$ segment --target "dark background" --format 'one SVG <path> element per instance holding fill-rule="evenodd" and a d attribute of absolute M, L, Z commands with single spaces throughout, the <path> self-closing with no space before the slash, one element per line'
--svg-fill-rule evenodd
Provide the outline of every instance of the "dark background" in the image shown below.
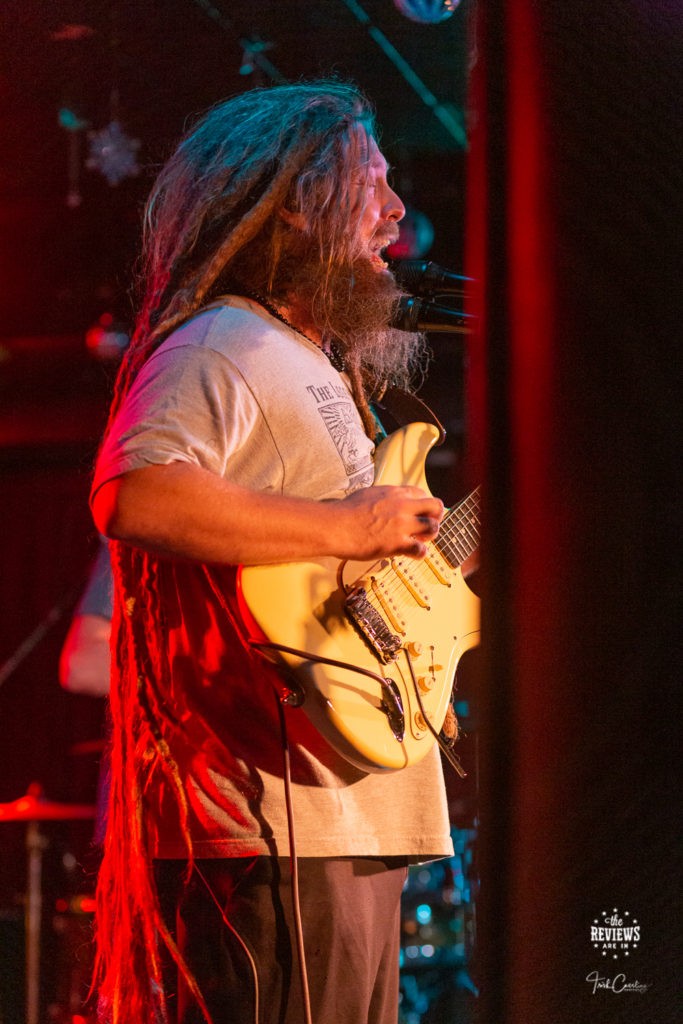
<path fill-rule="evenodd" d="M 78 330 L 105 309 L 129 313 L 125 297 L 137 240 L 140 207 L 156 171 L 190 120 L 218 100 L 278 77 L 290 80 L 333 74 L 356 81 L 376 104 L 386 153 L 397 169 L 395 182 L 404 200 L 427 213 L 438 231 L 432 256 L 454 261 L 459 243 L 462 205 L 463 146 L 442 125 L 342 0 L 278 2 L 238 0 L 210 5 L 194 0 L 80 3 L 75 0 L 9 0 L 2 7 L 2 91 L 0 181 L 2 201 L 2 333 L 13 334 Z M 368 0 L 363 8 L 464 132 L 466 1 L 449 20 L 434 26 L 408 21 L 389 0 Z M 88 155 L 87 130 L 100 130 L 116 115 L 128 137 L 139 140 L 140 175 L 111 188 L 99 172 L 82 167 L 78 189 L 83 201 L 75 210 L 66 206 L 70 133 L 59 125 L 57 112 L 65 107 L 89 127 L 76 134 L 83 161 Z M 244 41 L 255 37 L 273 45 L 262 54 L 272 66 L 271 76 L 257 68 L 249 75 L 239 73 L 244 64 Z M 219 21 L 206 12 L 208 7 L 223 14 Z"/>
<path fill-rule="evenodd" d="M 433 489 L 450 501 L 464 491 L 464 441 L 473 442 L 484 491 L 484 669 L 478 673 L 477 711 L 462 752 L 469 783 L 451 793 L 452 820 L 467 831 L 477 802 L 482 896 L 476 907 L 485 1024 L 662 1024 L 679 1019 L 680 832 L 676 810 L 680 671 L 680 513 L 678 339 L 680 335 L 681 13 L 674 0 L 597 5 L 586 0 L 484 0 L 475 48 L 468 0 L 441 26 L 408 22 L 388 0 L 365 0 L 364 9 L 460 125 L 470 52 L 476 52 L 468 177 L 468 269 L 481 283 L 485 328 L 469 349 L 467 440 L 463 426 L 463 339 L 433 336 L 434 366 L 425 394 L 449 428 L 450 441 L 433 468 Z M 191 115 L 260 79 L 241 75 L 244 38 L 256 34 L 275 45 L 264 54 L 284 78 L 334 72 L 354 78 L 375 100 L 399 194 L 431 219 L 437 233 L 430 257 L 457 270 L 461 267 L 465 152 L 340 0 L 315 3 L 172 2 L 45 4 L 25 1 L 2 5 L 0 233 L 0 512 L 0 662 L 57 606 L 56 623 L 0 688 L 0 802 L 15 799 L 36 778 L 51 798 L 79 800 L 92 795 L 96 755 L 76 753 L 78 743 L 101 735 L 101 708 L 59 691 L 55 667 L 73 596 L 83 579 L 96 542 L 86 508 L 89 473 L 115 366 L 86 352 L 84 333 L 105 312 L 126 325 L 140 209 L 155 170 Z M 56 119 L 61 106 L 99 130 L 112 120 L 112 90 L 118 90 L 118 116 L 128 136 L 140 140 L 140 174 L 113 187 L 83 164 L 89 142 L 82 133 L 79 181 L 68 185 L 69 136 Z M 585 974 L 601 964 L 589 943 L 591 921 L 611 907 L 627 910 L 643 924 L 643 940 L 625 973 L 651 986 L 644 998 L 589 992 Z M 0 961 L 19 931 L 24 862 L 24 825 L 1 828 Z M 56 895 L 77 883 L 70 852 L 86 848 L 89 825 L 51 826 L 46 868 Z M 424 1022 L 459 1024 L 468 1014 L 434 1001 Z M 76 183 L 83 201 L 71 209 L 65 199 Z M 477 794 L 476 746 L 482 746 L 480 800 Z"/>
<path fill-rule="evenodd" d="M 0 665 L 17 654 L 17 664 L 0 686 L 0 802 L 14 801 L 36 780 L 50 800 L 93 802 L 98 754 L 86 746 L 103 735 L 102 701 L 61 691 L 57 676 L 58 658 L 71 613 L 98 544 L 86 505 L 91 469 L 117 364 L 87 349 L 84 337 L 104 313 L 125 330 L 133 322 L 131 290 L 142 206 L 157 170 L 192 117 L 227 96 L 281 77 L 288 80 L 334 74 L 357 82 L 376 104 L 385 155 L 395 168 L 394 185 L 405 202 L 428 217 L 436 233 L 429 257 L 460 271 L 464 194 L 464 133 L 456 140 L 414 90 L 342 0 L 316 2 L 157 0 L 106 2 L 6 0 L 0 12 L 0 559 Z M 364 0 L 362 8 L 458 124 L 463 127 L 469 0 L 441 25 L 424 25 L 407 20 L 389 0 Z M 433 337 L 434 367 L 423 393 L 449 429 L 449 442 L 434 458 L 433 489 L 449 501 L 462 491 L 463 407 L 462 396 L 463 340 L 442 335 Z M 25 824 L 0 824 L 0 958 L 11 966 L 2 984 L 21 988 L 21 922 L 25 875 Z M 46 905 L 92 884 L 80 867 L 88 861 L 90 822 L 43 825 L 50 842 L 44 861 Z M 100 130 L 116 117 L 128 137 L 139 141 L 139 173 L 112 187 L 99 170 L 86 168 L 90 130 Z M 264 52 L 272 71 L 239 72 L 245 63 L 244 40 L 258 38 L 272 45 Z M 454 799 L 454 816 L 468 821 L 473 813 L 461 789 Z M 63 108 L 84 125 L 80 131 L 69 131 L 59 123 Z M 56 949 L 45 953 L 52 970 Z"/>

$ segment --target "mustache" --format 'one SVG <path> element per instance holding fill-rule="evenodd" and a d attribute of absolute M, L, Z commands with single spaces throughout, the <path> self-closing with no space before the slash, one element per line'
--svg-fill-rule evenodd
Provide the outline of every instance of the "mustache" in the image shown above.
<path fill-rule="evenodd" d="M 392 224 L 377 229 L 373 235 L 370 244 L 379 243 L 383 248 L 389 245 L 394 244 L 398 241 L 400 234 L 400 230 L 398 224 Z"/>

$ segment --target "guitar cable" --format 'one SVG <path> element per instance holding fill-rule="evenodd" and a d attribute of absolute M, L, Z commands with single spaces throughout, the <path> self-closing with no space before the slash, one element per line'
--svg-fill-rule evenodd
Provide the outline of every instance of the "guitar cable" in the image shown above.
<path fill-rule="evenodd" d="M 387 699 L 391 702 L 393 706 L 403 714 L 403 710 L 397 698 L 388 681 L 383 677 L 369 670 L 345 662 L 316 655 L 276 643 L 257 641 L 253 639 L 248 639 L 249 645 L 262 653 L 269 650 L 282 652 L 312 662 L 325 664 L 355 672 L 372 679 L 379 683 Z M 433 726 L 426 712 L 420 693 L 409 652 L 403 648 L 406 658 L 418 706 L 423 719 L 428 729 L 432 734 L 447 761 L 461 778 L 465 778 L 467 774 L 457 758 Z M 285 697 L 284 702 L 295 703 Z"/>
<path fill-rule="evenodd" d="M 192 868 L 198 875 L 218 910 L 224 924 L 240 944 L 249 962 L 253 982 L 254 996 L 254 1024 L 259 1024 L 260 1009 L 259 1004 L 259 990 L 258 969 L 252 953 L 245 941 L 229 919 L 205 876 L 195 860 Z"/>
<path fill-rule="evenodd" d="M 295 834 L 291 782 L 291 761 L 284 708 L 286 704 L 300 704 L 291 690 L 289 694 L 281 695 L 276 690 L 275 694 L 281 730 L 283 757 L 283 770 L 290 855 L 290 867 L 292 890 L 292 899 L 300 981 L 302 995 L 304 1018 L 303 1024 L 312 1024 L 310 998 L 300 903 L 298 863 Z M 387 680 L 372 671 L 275 643 L 257 641 L 248 637 L 249 645 L 263 655 L 269 650 L 283 652 L 307 661 L 322 663 L 355 671 L 377 681 L 381 686 L 386 696 L 402 715 L 403 709 Z"/>
<path fill-rule="evenodd" d="M 403 709 L 388 680 L 373 671 L 338 660 L 332 659 L 296 649 L 280 644 L 269 642 L 262 642 L 249 638 L 248 642 L 251 647 L 262 653 L 269 650 L 285 653 L 313 663 L 320 663 L 352 671 L 372 679 L 380 685 L 386 698 L 400 714 L 403 714 Z M 284 703 L 297 704 L 296 700 L 285 697 Z M 304 701 L 300 700 L 299 704 Z"/>
<path fill-rule="evenodd" d="M 275 693 L 280 722 L 282 743 L 285 794 L 290 856 L 290 869 L 292 889 L 292 901 L 299 973 L 304 1015 L 304 1024 L 312 1024 L 312 1018 L 301 912 L 299 886 L 298 859 L 296 849 L 292 795 L 290 751 L 284 709 L 285 700 Z"/>
<path fill-rule="evenodd" d="M 281 695 L 276 690 L 275 694 L 280 724 L 282 741 L 285 796 L 289 841 L 293 908 L 299 972 L 304 1014 L 304 1024 L 312 1024 L 308 979 L 300 904 L 299 889 L 298 859 L 296 849 L 291 783 L 291 761 L 284 708 L 286 704 L 301 703 L 292 693 Z M 373 679 L 379 683 L 385 695 L 403 716 L 403 710 L 397 697 L 387 680 L 372 671 L 337 660 L 316 655 L 276 643 L 259 641 L 248 637 L 248 645 L 264 655 L 268 651 L 282 652 L 306 661 L 320 663 L 349 670 Z M 432 725 L 424 708 L 409 652 L 404 650 L 420 713 L 447 761 L 461 778 L 466 777 L 466 773 L 455 756 Z M 255 976 L 256 990 L 258 991 L 258 983 Z"/>
<path fill-rule="evenodd" d="M 312 1020 L 300 901 L 298 862 L 295 834 L 291 782 L 291 760 L 284 708 L 284 701 L 277 693 L 275 694 L 280 724 L 283 756 L 283 770 L 290 856 L 290 867 L 295 938 L 304 1016 L 302 1024 L 312 1024 Z M 258 969 L 248 945 L 230 921 L 204 874 L 195 861 L 194 869 L 200 878 L 217 908 L 225 925 L 240 944 L 249 962 L 254 988 L 254 1024 L 259 1024 L 260 1011 Z"/>

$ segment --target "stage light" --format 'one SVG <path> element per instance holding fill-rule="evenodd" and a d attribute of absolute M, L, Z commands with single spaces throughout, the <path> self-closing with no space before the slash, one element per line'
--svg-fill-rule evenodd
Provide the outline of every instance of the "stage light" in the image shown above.
<path fill-rule="evenodd" d="M 420 904 L 416 910 L 416 915 L 417 921 L 421 924 L 428 924 L 432 918 L 432 908 L 427 904 Z"/>
<path fill-rule="evenodd" d="M 96 324 L 88 329 L 85 336 L 86 345 L 90 353 L 100 360 L 112 360 L 120 358 L 130 339 L 128 332 L 121 325 L 116 323 L 111 313 L 103 313 Z"/>
<path fill-rule="evenodd" d="M 459 5 L 460 0 L 394 0 L 395 7 L 409 19 L 422 24 L 437 24 L 450 17 Z"/>
<path fill-rule="evenodd" d="M 406 205 L 406 213 L 399 225 L 400 232 L 398 241 L 390 245 L 386 251 L 388 256 L 392 259 L 417 258 L 425 256 L 433 244 L 435 233 L 433 225 L 429 218 L 423 212 Z"/>

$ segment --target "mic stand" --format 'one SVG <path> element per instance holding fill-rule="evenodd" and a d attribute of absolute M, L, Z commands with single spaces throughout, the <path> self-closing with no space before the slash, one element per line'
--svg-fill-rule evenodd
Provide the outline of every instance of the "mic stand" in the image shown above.
<path fill-rule="evenodd" d="M 48 842 L 42 834 L 37 820 L 30 820 L 27 825 L 26 838 L 27 860 L 27 879 L 25 909 L 26 1002 L 26 1024 L 39 1024 L 40 988 L 40 963 L 42 912 L 42 858 Z"/>
<path fill-rule="evenodd" d="M 70 606 L 74 604 L 83 585 L 81 580 L 78 585 L 74 587 L 59 601 L 52 607 L 45 617 L 29 634 L 19 645 L 0 667 L 0 686 L 7 680 L 25 659 L 38 645 L 54 625 L 58 623 Z"/>

